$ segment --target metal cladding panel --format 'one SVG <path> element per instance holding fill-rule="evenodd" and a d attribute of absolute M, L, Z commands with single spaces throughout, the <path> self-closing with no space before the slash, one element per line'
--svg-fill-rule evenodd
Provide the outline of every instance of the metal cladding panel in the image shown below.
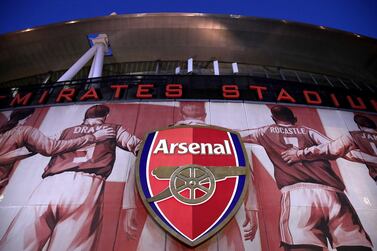
<path fill-rule="evenodd" d="M 50 70 L 55 71 L 66 69 L 89 48 L 86 36 L 93 33 L 106 33 L 109 37 L 114 56 L 106 58 L 105 63 L 149 61 L 160 60 L 185 60 L 191 56 L 196 60 L 206 61 L 215 58 L 221 61 L 277 66 L 308 71 L 338 75 L 345 74 L 352 76 L 358 76 L 375 81 L 377 69 L 376 57 L 377 49 L 377 43 L 374 39 L 363 37 L 359 38 L 352 34 L 329 29 L 323 30 L 315 26 L 264 19 L 233 16 L 198 14 L 173 14 L 141 14 L 113 16 L 82 20 L 76 23 L 63 23 L 40 27 L 27 32 L 19 32 L 11 33 L 0 36 L 0 81 L 5 81 L 43 73 Z"/>

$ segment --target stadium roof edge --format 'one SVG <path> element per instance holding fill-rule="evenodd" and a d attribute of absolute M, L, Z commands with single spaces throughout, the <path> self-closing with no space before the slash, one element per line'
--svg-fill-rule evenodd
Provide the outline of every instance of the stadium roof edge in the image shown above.
<path fill-rule="evenodd" d="M 355 37 L 355 39 L 362 37 L 366 39 L 374 40 L 377 44 L 377 39 L 369 36 L 340 29 L 319 25 L 295 21 L 284 19 L 278 19 L 261 17 L 253 16 L 249 16 L 237 14 L 223 14 L 201 13 L 173 12 L 162 12 L 160 13 L 134 13 L 120 14 L 104 16 L 100 16 L 91 18 L 87 18 L 72 20 L 68 20 L 32 27 L 25 29 L 0 34 L 0 41 L 3 36 L 11 35 L 15 33 L 22 33 L 29 29 L 31 31 L 35 31 L 33 30 L 48 28 L 65 24 L 75 23 L 82 22 L 88 22 L 96 20 L 105 19 L 111 19 L 127 17 L 133 17 L 156 16 L 175 16 L 188 17 L 192 16 L 215 17 L 245 19 L 265 21 L 269 21 L 282 23 L 290 25 L 300 25 L 306 27 L 310 27 L 315 29 L 319 28 L 334 32 L 337 32 L 350 35 Z"/>
<path fill-rule="evenodd" d="M 133 14 L 116 15 L 68 21 L 36 27 L 0 35 L 0 82 L 2 82 L 43 73 L 49 71 L 56 71 L 66 69 L 89 48 L 86 36 L 92 33 L 107 33 L 115 56 L 106 58 L 105 63 L 132 62 L 162 60 L 184 60 L 191 56 L 198 60 L 208 60 L 215 58 L 224 61 L 235 61 L 245 63 L 275 66 L 335 75 L 362 76 L 374 82 L 377 80 L 377 40 L 369 37 L 326 27 L 282 20 L 243 16 L 235 14 L 226 15 L 220 14 L 188 13 L 141 13 Z"/>

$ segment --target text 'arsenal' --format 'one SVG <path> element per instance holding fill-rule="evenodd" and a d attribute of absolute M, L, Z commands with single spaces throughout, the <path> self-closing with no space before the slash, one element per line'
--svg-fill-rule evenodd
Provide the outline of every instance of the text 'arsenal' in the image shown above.
<path fill-rule="evenodd" d="M 155 149 L 153 150 L 153 154 L 157 154 L 161 152 L 165 154 L 185 154 L 189 153 L 195 155 L 201 154 L 218 155 L 231 155 L 230 145 L 228 140 L 224 140 L 224 144 L 216 143 L 215 144 L 209 143 L 188 143 L 184 142 L 176 143 L 168 143 L 166 139 L 161 139 L 158 143 Z"/>

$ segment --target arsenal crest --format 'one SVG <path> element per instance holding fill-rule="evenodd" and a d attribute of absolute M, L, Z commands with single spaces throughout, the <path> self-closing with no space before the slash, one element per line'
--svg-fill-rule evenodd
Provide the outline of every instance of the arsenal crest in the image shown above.
<path fill-rule="evenodd" d="M 138 155 L 137 170 L 136 175 L 139 192 L 144 203 L 150 214 L 158 223 L 162 227 L 172 235 L 189 246 L 196 246 L 212 236 L 229 222 L 241 205 L 247 186 L 249 175 L 249 169 L 247 157 L 238 133 L 224 128 L 205 126 L 179 126 L 151 132 L 147 135 L 142 148 Z"/>

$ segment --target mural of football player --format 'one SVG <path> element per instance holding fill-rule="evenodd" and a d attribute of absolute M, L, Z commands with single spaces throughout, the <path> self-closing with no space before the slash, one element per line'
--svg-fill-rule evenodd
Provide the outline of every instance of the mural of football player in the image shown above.
<path fill-rule="evenodd" d="M 67 140 L 55 140 L 51 139 L 34 127 L 24 125 L 27 120 L 31 117 L 35 110 L 32 108 L 27 109 L 15 110 L 10 115 L 10 119 L 4 125 L 0 127 L 0 194 L 1 194 L 8 182 L 13 165 L 16 161 L 26 158 L 35 154 L 39 153 L 45 156 L 51 156 L 65 152 L 75 150 L 96 142 L 108 139 L 114 136 L 113 129 L 111 128 L 105 128 L 79 138 Z"/>
<path fill-rule="evenodd" d="M 343 191 L 345 187 L 342 181 L 332 169 L 329 161 L 325 159 L 320 159 L 312 161 L 302 161 L 289 165 L 281 158 L 281 153 L 293 147 L 304 148 L 330 141 L 330 139 L 311 128 L 300 125 L 296 125 L 297 119 L 291 110 L 284 106 L 273 106 L 271 110 L 272 118 L 276 123 L 259 128 L 241 131 L 241 135 L 245 143 L 259 144 L 263 146 L 274 167 L 274 174 L 277 186 L 282 191 L 279 227 L 281 242 L 285 250 L 322 250 L 327 247 L 327 240 L 338 250 L 371 250 L 372 245 L 369 237 L 363 228 L 354 209 Z"/>
<path fill-rule="evenodd" d="M 345 157 L 349 160 L 365 163 L 373 180 L 377 183 L 377 127 L 373 120 L 363 115 L 355 115 L 354 120 L 360 130 L 358 131 L 352 131 L 348 134 L 343 135 L 337 139 L 321 145 L 309 147 L 301 150 L 293 148 L 282 153 L 282 158 L 290 164 L 302 160 L 310 160 L 322 158 L 334 159 L 340 157 Z M 358 158 L 355 156 L 361 156 Z"/>
<path fill-rule="evenodd" d="M 144 225 L 139 241 L 137 250 L 160 250 L 162 246 L 164 250 L 175 250 L 184 249 L 178 242 L 167 236 L 163 229 L 157 225 L 152 218 L 148 216 Z M 213 238 L 200 247 L 205 250 L 218 250 L 219 245 L 226 250 L 243 250 L 242 237 L 238 229 L 238 225 L 235 220 L 232 220 L 219 236 Z M 206 117 L 205 102 L 179 102 L 179 111 L 182 119 L 171 126 L 188 125 L 197 125 L 208 126 L 205 122 Z M 242 224 L 244 229 L 243 230 L 244 239 L 252 241 L 255 237 L 258 227 L 256 206 L 257 204 L 255 192 L 254 183 L 250 181 L 250 191 L 245 201 L 245 220 Z M 136 202 L 129 202 L 126 211 L 126 219 L 124 223 L 125 233 L 131 238 L 135 238 L 137 224 L 135 220 L 136 208 Z M 126 191 L 131 191 L 135 187 L 133 182 L 126 184 Z M 132 198 L 135 196 L 127 195 L 126 198 Z"/>
<path fill-rule="evenodd" d="M 120 125 L 105 123 L 110 110 L 106 105 L 96 105 L 91 107 L 86 111 L 84 120 L 82 124 L 65 129 L 60 136 L 60 140 L 69 140 L 79 138 L 105 128 L 112 128 L 115 132 L 115 136 L 104 141 L 92 144 L 75 151 L 61 153 L 53 156 L 42 174 L 42 180 L 30 197 L 27 206 L 21 208 L 4 235 L 0 242 L 0 250 L 41 250 L 47 244 L 47 250 L 92 250 L 101 228 L 104 191 L 106 178 L 110 175 L 115 159 L 116 146 L 135 154 L 140 141 Z"/>

